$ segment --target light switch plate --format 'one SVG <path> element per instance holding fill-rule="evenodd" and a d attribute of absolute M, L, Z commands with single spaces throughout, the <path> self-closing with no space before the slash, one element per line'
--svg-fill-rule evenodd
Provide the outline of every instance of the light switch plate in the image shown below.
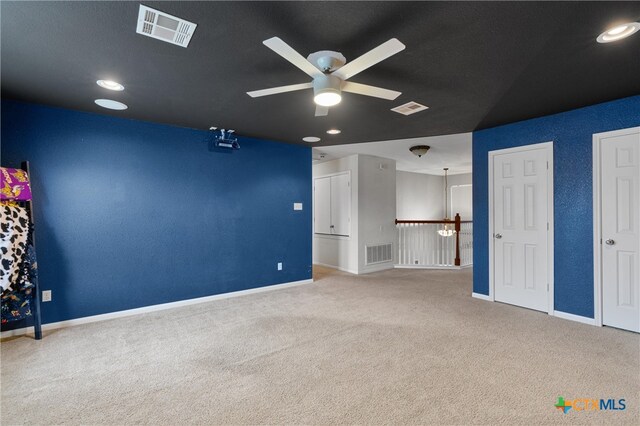
<path fill-rule="evenodd" d="M 280 271 L 283 269 L 282 262 L 278 262 L 277 265 L 277 270 Z"/>
<path fill-rule="evenodd" d="M 42 302 L 50 302 L 52 299 L 52 291 L 50 290 L 45 290 L 43 291 L 42 292 Z"/>
<path fill-rule="evenodd" d="M 303 203 L 294 203 L 294 210 L 303 210 Z"/>

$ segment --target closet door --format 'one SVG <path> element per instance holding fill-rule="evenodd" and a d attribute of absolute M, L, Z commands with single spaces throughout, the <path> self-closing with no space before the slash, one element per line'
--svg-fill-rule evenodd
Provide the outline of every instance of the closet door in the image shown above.
<path fill-rule="evenodd" d="M 316 178 L 314 181 L 314 233 L 331 234 L 331 177 L 326 177 L 322 178 Z"/>
<path fill-rule="evenodd" d="M 350 176 L 349 174 L 339 174 L 331 177 L 331 217 L 332 233 L 338 235 L 349 236 L 350 232 L 350 209 L 351 199 Z"/>

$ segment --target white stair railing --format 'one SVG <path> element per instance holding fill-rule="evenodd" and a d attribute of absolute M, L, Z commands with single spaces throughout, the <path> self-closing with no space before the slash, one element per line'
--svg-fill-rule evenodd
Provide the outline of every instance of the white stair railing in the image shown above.
<path fill-rule="evenodd" d="M 468 266 L 472 264 L 473 252 L 473 227 L 471 221 L 461 221 L 458 214 L 455 220 L 396 220 L 398 256 L 396 267 L 430 267 L 441 268 Z"/>

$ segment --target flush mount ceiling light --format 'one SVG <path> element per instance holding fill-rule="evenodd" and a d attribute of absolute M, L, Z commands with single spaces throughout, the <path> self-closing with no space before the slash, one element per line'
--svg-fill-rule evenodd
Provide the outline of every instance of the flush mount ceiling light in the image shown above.
<path fill-rule="evenodd" d="M 337 129 L 331 129 L 326 131 L 327 134 L 336 135 L 341 133 L 341 130 Z"/>
<path fill-rule="evenodd" d="M 303 137 L 303 141 L 312 143 L 317 142 L 319 142 L 321 139 L 317 137 L 313 136 Z"/>
<path fill-rule="evenodd" d="M 640 30 L 640 23 L 636 22 L 631 22 L 629 23 L 621 24 L 604 32 L 597 37 L 597 43 L 608 43 L 616 41 L 623 39 L 632 35 Z"/>
<path fill-rule="evenodd" d="M 117 101 L 106 99 L 96 99 L 95 102 L 98 105 L 104 108 L 115 110 L 125 110 L 129 107 L 123 103 Z"/>
<path fill-rule="evenodd" d="M 117 82 L 109 80 L 97 80 L 96 83 L 101 87 L 110 90 L 119 91 L 123 91 L 125 87 L 121 84 Z"/>
<path fill-rule="evenodd" d="M 419 157 L 420 157 L 426 154 L 430 148 L 430 146 L 424 145 L 419 145 L 417 146 L 412 146 L 412 147 L 408 149 L 415 155 Z"/>

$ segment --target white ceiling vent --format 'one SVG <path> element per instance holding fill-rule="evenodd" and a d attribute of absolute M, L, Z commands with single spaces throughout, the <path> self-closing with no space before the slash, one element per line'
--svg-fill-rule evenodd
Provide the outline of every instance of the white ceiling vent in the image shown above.
<path fill-rule="evenodd" d="M 396 107 L 391 109 L 393 111 L 405 115 L 410 115 L 420 111 L 430 108 L 424 105 L 412 101 L 405 104 Z"/>
<path fill-rule="evenodd" d="M 137 33 L 163 41 L 181 46 L 186 49 L 197 26 L 198 25 L 148 7 L 140 4 L 139 14 L 137 24 Z"/>

